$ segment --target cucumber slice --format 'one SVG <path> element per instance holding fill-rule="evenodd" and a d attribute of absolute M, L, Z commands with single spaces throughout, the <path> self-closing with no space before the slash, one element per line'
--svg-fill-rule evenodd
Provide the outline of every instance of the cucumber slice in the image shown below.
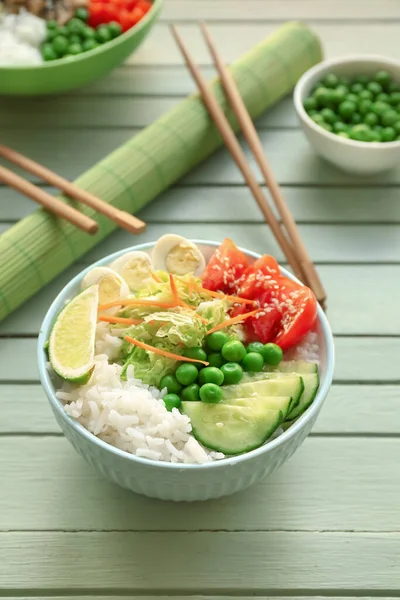
<path fill-rule="evenodd" d="M 255 399 L 247 406 L 234 406 L 227 404 L 212 404 L 201 402 L 182 402 L 182 411 L 190 418 L 194 437 L 207 448 L 222 452 L 227 455 L 234 455 L 244 453 L 261 446 L 273 433 L 281 422 L 282 413 L 277 410 L 266 410 L 261 403 Z"/>
<path fill-rule="evenodd" d="M 288 396 L 286 397 L 282 396 L 278 396 L 262 397 L 263 396 L 255 398 L 256 397 L 239 398 L 227 400 L 222 402 L 234 406 L 251 406 L 256 401 L 261 405 L 267 410 L 279 410 L 282 414 L 282 420 L 284 421 L 288 415 L 289 411 L 292 407 L 292 398 Z"/>
<path fill-rule="evenodd" d="M 318 373 L 318 366 L 316 363 L 309 361 L 304 361 L 300 360 L 298 361 L 282 361 L 279 365 L 275 366 L 265 366 L 264 368 L 266 372 L 296 373 L 300 374 L 307 373 Z"/>
<path fill-rule="evenodd" d="M 294 374 L 273 374 L 273 376 L 269 376 L 265 372 L 260 380 L 256 377 L 252 380 L 248 380 L 244 383 L 240 383 L 236 385 L 222 387 L 223 396 L 223 400 L 228 400 L 234 398 L 239 398 L 255 396 L 257 397 L 282 396 L 290 396 L 292 399 L 292 404 L 290 410 L 297 406 L 304 389 L 302 378 L 298 375 Z"/>
<path fill-rule="evenodd" d="M 301 377 L 303 381 L 304 385 L 304 390 L 300 398 L 299 404 L 296 406 L 291 408 L 287 418 L 288 420 L 292 420 L 299 417 L 312 403 L 316 395 L 319 385 L 319 377 L 318 373 L 301 373 Z"/>

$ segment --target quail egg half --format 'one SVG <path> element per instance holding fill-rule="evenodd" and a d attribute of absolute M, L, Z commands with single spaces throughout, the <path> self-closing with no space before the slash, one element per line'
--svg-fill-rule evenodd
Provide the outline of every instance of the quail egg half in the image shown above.
<path fill-rule="evenodd" d="M 95 267 L 86 274 L 82 281 L 81 288 L 84 289 L 98 283 L 99 289 L 99 304 L 101 305 L 120 298 L 125 298 L 129 295 L 130 291 L 127 283 L 120 275 L 110 268 L 106 267 Z"/>
<path fill-rule="evenodd" d="M 155 269 L 165 271 L 180 276 L 191 273 L 198 277 L 202 273 L 205 267 L 205 260 L 203 255 L 194 243 L 181 236 L 174 234 L 166 234 L 158 240 L 152 251 L 152 261 Z"/>
<path fill-rule="evenodd" d="M 146 287 L 154 282 L 152 275 L 153 269 L 152 262 L 149 255 L 142 251 L 131 251 L 117 258 L 110 266 L 110 268 L 117 272 L 127 283 L 132 292 L 136 292 L 140 289 Z"/>

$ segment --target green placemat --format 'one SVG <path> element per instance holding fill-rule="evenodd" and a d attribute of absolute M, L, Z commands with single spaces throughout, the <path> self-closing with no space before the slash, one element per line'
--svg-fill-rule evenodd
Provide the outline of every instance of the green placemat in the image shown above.
<path fill-rule="evenodd" d="M 121 209 L 135 213 L 222 145 L 222 141 L 199 96 L 195 94 L 180 102 L 177 106 L 78 178 L 75 183 Z M 98 221 L 100 228 L 96 236 L 89 236 L 68 223 L 54 217 L 40 208 L 0 236 L 0 255 L 2 259 L 0 273 L 0 321 L 117 228 L 114 224 L 91 209 L 80 205 L 80 210 Z M 250 115 L 255 118 L 290 91 L 300 76 L 322 58 L 321 46 L 315 34 L 301 23 L 287 23 L 241 58 L 230 67 Z M 212 82 L 213 90 L 233 126 L 237 129 L 237 124 L 227 105 L 218 78 Z M 132 236 L 132 244 L 141 239 Z"/>

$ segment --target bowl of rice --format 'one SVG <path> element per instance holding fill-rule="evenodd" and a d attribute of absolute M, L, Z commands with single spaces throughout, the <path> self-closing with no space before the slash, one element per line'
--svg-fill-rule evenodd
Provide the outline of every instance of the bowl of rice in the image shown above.
<path fill-rule="evenodd" d="M 44 318 L 38 340 L 38 361 L 40 380 L 61 430 L 78 453 L 107 479 L 136 493 L 160 499 L 176 501 L 199 501 L 222 497 L 242 490 L 264 479 L 287 461 L 302 443 L 313 427 L 332 382 L 334 363 L 334 348 L 331 330 L 323 310 L 318 306 L 315 324 L 297 345 L 284 352 L 284 361 L 311 361 L 318 366 L 319 386 L 311 405 L 286 427 L 279 427 L 267 441 L 255 449 L 231 456 L 206 447 L 197 440 L 187 416 L 178 410 L 166 411 L 160 390 L 153 386 L 144 384 L 135 374 L 134 369 L 129 366 L 122 379 L 122 365 L 111 358 L 118 353 L 121 342 L 104 323 L 97 323 L 94 364 L 90 379 L 81 386 L 61 381 L 50 365 L 46 346 L 60 311 L 82 290 L 82 282 L 96 269 L 115 264 L 125 253 L 136 252 L 151 254 L 155 244 L 149 243 L 122 250 L 100 260 L 83 271 L 68 283 L 55 299 Z M 217 242 L 191 240 L 203 254 L 206 265 L 219 246 Z M 251 264 L 260 256 L 248 250 L 241 249 Z M 282 268 L 280 273 L 294 282 L 298 281 Z"/>
<path fill-rule="evenodd" d="M 68 55 L 44 63 L 39 49 L 46 38 L 46 26 L 45 21 L 27 12 L 21 12 L 16 23 L 15 15 L 6 15 L 2 22 L 0 14 L 0 95 L 17 96 L 36 96 L 62 93 L 79 88 L 105 76 L 127 59 L 146 38 L 157 19 L 162 5 L 162 0 L 152 0 L 152 7 L 137 24 L 117 37 L 90 50 L 74 55 Z"/>

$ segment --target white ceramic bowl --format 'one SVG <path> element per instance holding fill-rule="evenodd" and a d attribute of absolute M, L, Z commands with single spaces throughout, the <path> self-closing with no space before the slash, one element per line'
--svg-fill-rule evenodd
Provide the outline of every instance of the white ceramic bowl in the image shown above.
<path fill-rule="evenodd" d="M 394 79 L 400 83 L 400 61 L 375 55 L 351 55 L 322 62 L 305 72 L 296 85 L 294 92 L 294 104 L 304 132 L 312 146 L 318 154 L 342 170 L 359 175 L 371 176 L 392 169 L 400 164 L 400 141 L 384 143 L 372 143 L 360 142 L 340 137 L 321 128 L 309 117 L 304 108 L 303 102 L 315 86 L 329 71 L 339 76 L 354 76 L 358 74 L 364 74 L 371 75 L 380 70 L 385 70 L 391 73 Z"/>
<path fill-rule="evenodd" d="M 61 309 L 80 289 L 81 280 L 93 266 L 106 266 L 128 250 L 150 251 L 154 244 L 150 243 L 122 250 L 103 259 L 90 266 L 68 283 L 51 305 L 42 324 L 38 340 L 38 362 L 40 379 L 57 421 L 64 434 L 79 454 L 108 479 L 137 493 L 162 499 L 178 501 L 198 501 L 221 497 L 242 490 L 266 477 L 287 461 L 302 443 L 313 427 L 331 385 L 334 365 L 334 352 L 333 339 L 327 319 L 322 309 L 318 306 L 318 333 L 320 349 L 320 387 L 312 404 L 298 420 L 284 433 L 270 442 L 246 454 L 201 465 L 163 463 L 137 457 L 108 444 L 92 434 L 66 413 L 61 402 L 56 398 L 54 378 L 50 376 L 44 345 L 48 338 L 54 322 Z M 202 251 L 207 261 L 219 243 L 193 240 Z M 258 258 L 257 254 L 244 250 L 251 260 Z M 283 273 L 294 279 L 289 273 L 282 269 Z"/>

